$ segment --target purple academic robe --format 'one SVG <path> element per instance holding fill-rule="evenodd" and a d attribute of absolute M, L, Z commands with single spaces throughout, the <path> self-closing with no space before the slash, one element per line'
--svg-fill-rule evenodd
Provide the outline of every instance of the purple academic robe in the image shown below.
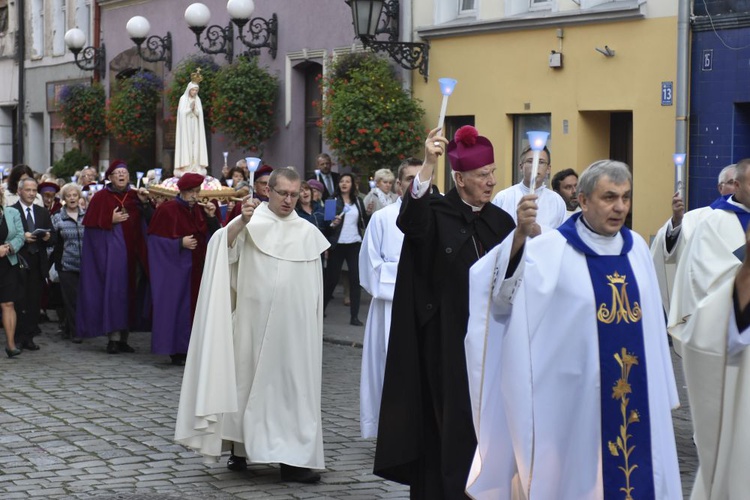
<path fill-rule="evenodd" d="M 191 278 L 193 263 L 192 251 L 181 248 L 181 238 L 168 238 L 150 234 L 147 241 L 151 283 L 154 307 L 152 330 L 152 353 L 166 355 L 187 353 L 192 325 L 191 302 Z"/>
<path fill-rule="evenodd" d="M 129 329 L 129 282 L 126 245 L 121 225 L 117 224 L 110 230 L 95 228 L 85 228 L 81 259 L 85 264 L 81 266 L 80 275 L 76 323 L 79 337 L 96 337 L 110 332 Z"/>

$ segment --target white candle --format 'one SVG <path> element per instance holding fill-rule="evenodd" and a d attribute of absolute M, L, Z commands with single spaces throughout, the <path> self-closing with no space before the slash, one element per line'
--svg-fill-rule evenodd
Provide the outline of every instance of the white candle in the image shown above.
<path fill-rule="evenodd" d="M 319 182 L 321 181 L 320 177 L 321 173 L 321 170 L 319 169 L 317 169 L 313 172 L 315 172 L 316 178 Z"/>
<path fill-rule="evenodd" d="M 530 186 L 530 194 L 535 194 L 536 176 L 537 178 L 540 156 L 540 150 L 533 150 L 533 158 L 531 174 L 530 181 L 529 180 Z"/>
<path fill-rule="evenodd" d="M 685 198 L 684 172 L 683 171 L 686 155 L 681 153 L 677 153 L 673 155 L 673 161 L 675 168 L 675 192 L 679 192 L 681 199 L 684 200 Z"/>
<path fill-rule="evenodd" d="M 440 113 L 438 123 L 438 128 L 442 128 L 444 124 L 445 117 L 447 110 L 449 95 L 443 95 L 443 96 Z"/>

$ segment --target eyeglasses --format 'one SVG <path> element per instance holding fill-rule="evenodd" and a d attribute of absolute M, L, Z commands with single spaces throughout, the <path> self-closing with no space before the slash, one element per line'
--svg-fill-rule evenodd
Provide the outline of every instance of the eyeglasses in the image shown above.
<path fill-rule="evenodd" d="M 533 158 L 527 158 L 521 163 L 523 164 L 531 166 L 533 163 Z M 543 159 L 539 159 L 539 166 L 545 166 L 549 165 L 549 162 Z"/>
<path fill-rule="evenodd" d="M 279 191 L 274 188 L 269 188 L 273 191 L 280 196 L 285 199 L 288 197 L 292 200 L 299 198 L 300 194 L 300 192 L 293 192 Z"/>

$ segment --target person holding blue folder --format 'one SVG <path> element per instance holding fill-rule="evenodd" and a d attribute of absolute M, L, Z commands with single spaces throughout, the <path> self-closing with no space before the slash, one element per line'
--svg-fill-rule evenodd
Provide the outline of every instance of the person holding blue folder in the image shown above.
<path fill-rule="evenodd" d="M 363 201 L 359 198 L 357 186 L 353 175 L 349 173 L 340 175 L 335 201 L 335 215 L 330 223 L 326 228 L 325 233 L 331 245 L 324 277 L 324 310 L 333 296 L 333 292 L 339 280 L 343 261 L 347 262 L 350 290 L 350 324 L 354 326 L 364 326 L 358 317 L 360 304 L 360 293 L 358 259 L 363 234 L 369 217 L 366 212 Z M 328 220 L 333 204 L 326 200 L 326 219 Z"/>

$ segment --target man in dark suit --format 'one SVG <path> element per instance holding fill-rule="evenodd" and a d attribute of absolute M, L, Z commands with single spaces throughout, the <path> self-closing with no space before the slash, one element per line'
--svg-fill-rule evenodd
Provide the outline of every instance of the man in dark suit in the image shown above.
<path fill-rule="evenodd" d="M 23 291 L 18 306 L 18 323 L 16 333 L 16 342 L 23 350 L 38 350 L 39 346 L 33 341 L 33 336 L 40 333 L 39 326 L 40 307 L 43 284 L 48 275 L 49 265 L 47 253 L 47 247 L 53 245 L 51 217 L 47 209 L 34 204 L 37 194 L 38 187 L 36 179 L 27 178 L 20 180 L 18 189 L 19 201 L 12 206 L 20 212 L 24 231 L 25 245 L 19 250 L 19 256 L 23 258 L 29 267 L 22 274 Z M 42 234 L 34 235 L 34 230 L 47 230 Z"/>
<path fill-rule="evenodd" d="M 317 170 L 321 171 L 314 178 L 323 183 L 324 189 L 322 196 L 322 201 L 333 197 L 338 188 L 339 174 L 331 171 L 332 163 L 331 157 L 327 153 L 322 153 L 317 156 L 316 160 Z"/>

